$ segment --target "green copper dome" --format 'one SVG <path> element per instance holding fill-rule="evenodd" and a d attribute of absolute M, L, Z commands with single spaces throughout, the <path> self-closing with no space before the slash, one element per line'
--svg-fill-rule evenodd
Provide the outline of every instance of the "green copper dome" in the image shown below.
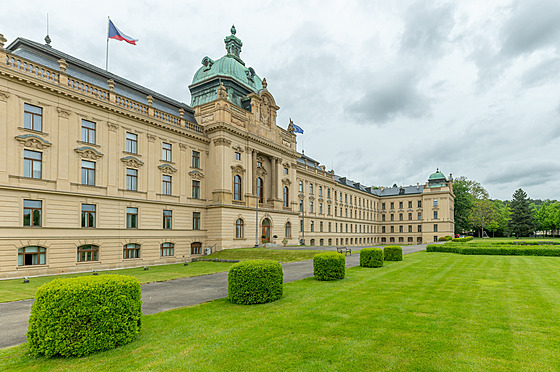
<path fill-rule="evenodd" d="M 195 73 L 192 81 L 192 85 L 208 80 L 215 77 L 228 77 L 233 79 L 251 91 L 256 92 L 263 89 L 262 83 L 262 79 L 258 77 L 252 67 L 246 67 L 244 61 L 240 58 L 241 48 L 243 44 L 240 39 L 235 36 L 236 31 L 233 25 L 231 31 L 231 35 L 224 38 L 227 54 L 221 58 L 215 61 L 208 57 L 204 57 L 201 62 L 203 66 Z"/>
<path fill-rule="evenodd" d="M 447 179 L 444 174 L 437 169 L 437 171 L 429 176 L 429 180 L 432 181 L 439 180 L 443 180 L 447 181 Z"/>

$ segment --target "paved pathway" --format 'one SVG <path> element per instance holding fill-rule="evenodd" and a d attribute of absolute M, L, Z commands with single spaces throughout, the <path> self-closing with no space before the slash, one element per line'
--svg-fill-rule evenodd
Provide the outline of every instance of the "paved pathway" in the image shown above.
<path fill-rule="evenodd" d="M 209 275 L 171 280 L 164 282 L 142 284 L 143 315 L 153 314 L 176 308 L 198 304 L 216 299 L 227 297 L 227 272 Z M 5 303 L 0 303 L 0 348 L 12 346 L 26 342 L 26 333 L 32 299 Z M 284 282 L 289 282 L 313 276 L 313 265 L 312 260 L 283 264 Z M 359 266 L 359 254 L 346 255 L 346 267 Z M 411 246 L 403 246 L 403 254 L 424 250 L 426 245 L 413 245 Z M 313 247 L 297 248 L 291 247 L 284 249 L 334 250 L 334 247 Z M 353 252 L 359 251 L 361 247 L 352 247 Z"/>

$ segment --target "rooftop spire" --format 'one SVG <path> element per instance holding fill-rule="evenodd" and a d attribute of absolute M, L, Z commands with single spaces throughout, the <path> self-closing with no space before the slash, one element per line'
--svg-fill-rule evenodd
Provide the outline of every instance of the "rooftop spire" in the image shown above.
<path fill-rule="evenodd" d="M 227 55 L 235 58 L 239 61 L 244 65 L 244 64 L 240 57 L 241 50 L 243 44 L 240 39 L 235 36 L 236 32 L 235 26 L 233 24 L 230 30 L 231 34 L 224 39 Z"/>

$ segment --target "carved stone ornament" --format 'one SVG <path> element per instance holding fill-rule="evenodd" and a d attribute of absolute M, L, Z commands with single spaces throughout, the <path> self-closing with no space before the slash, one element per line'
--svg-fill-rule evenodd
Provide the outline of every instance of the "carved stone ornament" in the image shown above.
<path fill-rule="evenodd" d="M 5 101 L 9 98 L 10 94 L 9 92 L 5 91 L 0 91 L 0 100 Z"/>
<path fill-rule="evenodd" d="M 292 184 L 291 183 L 290 179 L 286 178 L 285 177 L 282 181 L 282 183 L 284 186 L 288 186 Z"/>
<path fill-rule="evenodd" d="M 154 142 L 156 140 L 156 136 L 149 134 L 148 133 L 147 138 L 149 142 Z"/>
<path fill-rule="evenodd" d="M 300 193 L 298 196 L 300 200 L 303 200 L 305 196 L 303 193 Z"/>
<path fill-rule="evenodd" d="M 57 109 L 59 116 L 59 117 L 64 118 L 68 118 L 70 115 L 70 111 L 63 109 L 59 107 Z"/>
<path fill-rule="evenodd" d="M 87 146 L 83 146 L 83 147 L 76 148 L 74 151 L 79 154 L 82 158 L 94 160 L 97 160 L 103 156 L 103 154 L 97 150 L 91 147 Z"/>
<path fill-rule="evenodd" d="M 109 130 L 112 131 L 117 131 L 119 127 L 119 125 L 117 124 L 108 122 L 107 125 Z"/>
<path fill-rule="evenodd" d="M 315 201 L 315 198 L 312 194 L 310 197 L 309 195 L 309 200 L 313 201 L 314 199 Z"/>
<path fill-rule="evenodd" d="M 243 174 L 245 171 L 245 169 L 240 165 L 232 165 L 231 167 L 233 174 Z"/>
<path fill-rule="evenodd" d="M 222 84 L 224 83 L 220 83 L 220 86 L 218 87 L 217 94 L 218 99 L 226 99 L 228 96 L 228 94 L 224 85 Z"/>
<path fill-rule="evenodd" d="M 241 146 L 232 146 L 232 149 L 237 152 L 241 153 L 245 151 L 244 150 Z"/>
<path fill-rule="evenodd" d="M 227 139 L 222 137 L 223 138 L 218 138 L 214 139 L 214 145 L 217 146 L 230 146 L 232 142 L 230 142 L 232 141 Z"/>
<path fill-rule="evenodd" d="M 286 162 L 282 164 L 284 168 L 288 168 L 288 169 L 292 166 L 288 163 Z"/>
<path fill-rule="evenodd" d="M 120 159 L 122 160 L 120 161 L 124 162 L 127 167 L 129 167 L 138 168 L 144 164 L 142 161 L 137 158 L 133 156 L 127 156 Z"/>
<path fill-rule="evenodd" d="M 289 119 L 290 121 L 287 129 L 289 133 L 293 133 L 292 134 L 295 132 L 295 128 L 294 128 L 292 119 L 290 117 Z"/>
<path fill-rule="evenodd" d="M 188 146 L 185 144 L 180 143 L 179 146 L 180 150 L 184 151 L 188 149 Z"/>
<path fill-rule="evenodd" d="M 204 116 L 203 116 L 201 120 L 201 123 L 204 124 L 209 123 L 207 122 L 212 122 L 214 119 L 214 115 L 212 114 Z"/>
<path fill-rule="evenodd" d="M 37 135 L 31 134 L 25 134 L 23 135 L 19 135 L 15 137 L 16 140 L 23 144 L 23 146 L 37 149 L 42 150 L 52 145 L 50 142 L 45 140 Z"/>
<path fill-rule="evenodd" d="M 176 172 L 178 170 L 169 164 L 165 163 L 158 166 L 159 169 L 165 174 L 172 174 Z"/>
<path fill-rule="evenodd" d="M 188 173 L 192 178 L 196 180 L 200 180 L 204 178 L 204 174 L 197 170 L 194 170 Z"/>

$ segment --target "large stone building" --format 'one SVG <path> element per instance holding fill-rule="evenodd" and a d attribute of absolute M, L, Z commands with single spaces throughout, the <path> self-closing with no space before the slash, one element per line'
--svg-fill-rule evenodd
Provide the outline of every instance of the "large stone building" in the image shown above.
<path fill-rule="evenodd" d="M 428 242 L 453 233 L 453 194 L 451 181 L 438 171 L 423 185 L 386 188 L 367 187 L 327 170 L 316 161 L 297 152 L 294 128 L 290 122 L 285 130 L 276 124 L 278 107 L 264 80 L 241 59 L 242 43 L 233 29 L 225 41 L 227 54 L 216 60 L 205 57 L 190 86 L 191 106 L 176 101 L 63 53 L 50 46 L 19 38 L 5 48 L 6 38 L 0 37 L 0 96 L 0 278 L 92 270 L 184 261 L 211 251 L 237 247 L 248 247 L 266 242 L 318 245 L 361 245 Z"/>

